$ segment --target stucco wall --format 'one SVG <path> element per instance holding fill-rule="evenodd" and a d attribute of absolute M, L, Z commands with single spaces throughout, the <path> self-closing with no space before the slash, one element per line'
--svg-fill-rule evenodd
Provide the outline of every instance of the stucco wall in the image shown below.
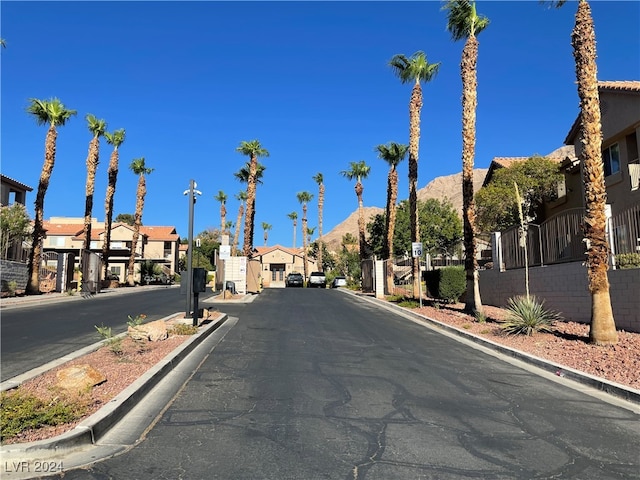
<path fill-rule="evenodd" d="M 591 303 L 588 287 L 586 267 L 580 262 L 529 268 L 530 293 L 545 300 L 545 307 L 560 312 L 566 320 L 586 323 L 590 323 Z M 627 269 L 625 270 L 609 270 L 610 294 L 615 322 L 618 329 L 640 333 L 640 269 Z M 518 269 L 501 272 L 495 269 L 480 271 L 480 289 L 482 301 L 486 305 L 505 306 L 509 297 L 525 294 L 525 269 Z"/>

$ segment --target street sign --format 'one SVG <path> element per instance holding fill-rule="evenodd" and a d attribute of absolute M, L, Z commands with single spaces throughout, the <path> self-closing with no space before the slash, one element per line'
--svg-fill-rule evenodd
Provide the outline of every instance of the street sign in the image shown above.
<path fill-rule="evenodd" d="M 422 248 L 422 243 L 420 242 L 412 242 L 412 258 L 421 257 L 423 253 Z"/>
<path fill-rule="evenodd" d="M 231 258 L 231 246 L 229 245 L 220 245 L 219 258 L 223 260 L 226 260 Z"/>

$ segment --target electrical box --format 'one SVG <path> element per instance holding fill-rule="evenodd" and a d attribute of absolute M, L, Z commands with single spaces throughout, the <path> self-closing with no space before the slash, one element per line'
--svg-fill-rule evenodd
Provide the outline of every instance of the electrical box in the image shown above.
<path fill-rule="evenodd" d="M 202 293 L 206 291 L 206 279 L 207 273 L 206 269 L 202 268 L 193 268 L 193 293 Z"/>

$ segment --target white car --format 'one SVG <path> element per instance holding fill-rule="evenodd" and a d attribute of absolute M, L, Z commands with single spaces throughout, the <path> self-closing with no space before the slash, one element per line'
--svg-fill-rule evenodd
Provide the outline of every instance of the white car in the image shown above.
<path fill-rule="evenodd" d="M 331 284 L 331 288 L 345 287 L 347 286 L 347 282 L 345 277 L 341 276 L 336 276 L 333 280 Z"/>

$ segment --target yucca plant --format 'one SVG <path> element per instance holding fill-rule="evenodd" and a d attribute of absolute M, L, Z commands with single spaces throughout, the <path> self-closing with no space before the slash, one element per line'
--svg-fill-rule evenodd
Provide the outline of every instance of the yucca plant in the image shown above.
<path fill-rule="evenodd" d="M 553 332 L 553 323 L 561 319 L 559 314 L 544 308 L 544 301 L 540 301 L 534 296 L 516 296 L 508 300 L 507 315 L 506 319 L 502 323 L 501 328 L 509 335 L 525 335 L 530 336 L 536 332 Z"/>

